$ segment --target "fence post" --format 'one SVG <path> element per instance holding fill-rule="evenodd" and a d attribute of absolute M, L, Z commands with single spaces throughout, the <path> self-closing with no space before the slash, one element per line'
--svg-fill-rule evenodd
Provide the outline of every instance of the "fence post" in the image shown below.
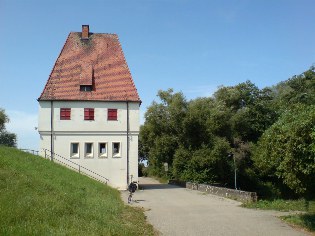
<path fill-rule="evenodd" d="M 79 174 L 80 172 L 80 164 L 79 166 Z"/>
<path fill-rule="evenodd" d="M 47 158 L 46 149 L 44 149 L 45 151 L 45 160 Z"/>

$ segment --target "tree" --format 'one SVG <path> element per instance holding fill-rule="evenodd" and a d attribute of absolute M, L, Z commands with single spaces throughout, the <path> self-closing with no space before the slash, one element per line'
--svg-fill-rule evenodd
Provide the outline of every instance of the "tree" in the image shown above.
<path fill-rule="evenodd" d="M 256 85 L 249 81 L 234 86 L 220 87 L 215 93 L 213 97 L 202 97 L 187 101 L 182 93 L 174 93 L 172 89 L 158 92 L 159 102 L 153 102 L 145 114 L 146 120 L 140 131 L 140 156 L 149 160 L 149 166 L 154 174 L 160 176 L 164 174 L 163 166 L 164 162 L 168 162 L 172 175 L 176 178 L 181 180 L 224 184 L 233 182 L 233 160 L 228 158 L 228 153 L 233 152 L 235 158 L 238 175 L 238 186 L 245 190 L 257 191 L 265 196 L 280 196 L 281 193 L 290 194 L 294 191 L 297 194 L 305 196 L 315 192 L 315 117 L 315 67 L 311 67 L 308 71 L 301 74 L 270 88 L 259 89 Z"/>
<path fill-rule="evenodd" d="M 203 145 L 198 149 L 194 150 L 190 150 L 180 147 L 176 152 L 174 156 L 173 167 L 173 175 L 175 178 L 187 181 L 192 181 L 202 183 L 215 183 L 226 184 L 232 182 L 232 160 L 228 159 L 228 152 L 230 149 L 229 143 L 225 139 L 221 138 L 215 138 L 211 146 L 207 146 Z"/>
<path fill-rule="evenodd" d="M 16 134 L 12 133 L 6 131 L 5 126 L 5 124 L 9 122 L 9 118 L 8 117 L 5 113 L 4 109 L 1 109 L 0 107 L 0 145 L 4 145 L 12 147 L 16 147 Z"/>
<path fill-rule="evenodd" d="M 174 154 L 179 146 L 183 141 L 184 138 L 183 133 L 183 122 L 187 112 L 187 103 L 185 98 L 182 93 L 174 93 L 172 89 L 165 91 L 160 90 L 157 95 L 161 102 L 153 102 L 151 106 L 149 106 L 145 114 L 145 122 L 140 131 L 141 155 L 147 157 L 149 164 L 148 172 L 154 175 L 161 176 L 165 174 L 163 170 L 163 164 L 167 162 L 171 169 Z"/>
<path fill-rule="evenodd" d="M 5 123 L 8 123 L 9 121 L 9 119 L 5 113 L 4 109 L 1 109 L 0 107 L 0 132 L 4 130 L 5 128 Z"/>
<path fill-rule="evenodd" d="M 274 103 L 277 107 L 275 108 L 281 112 L 281 113 L 288 109 L 296 104 L 301 104 L 310 105 L 315 104 L 315 67 L 313 66 L 308 70 L 299 75 L 296 75 L 286 81 L 280 83 L 273 87 L 273 92 L 275 99 Z"/>
<path fill-rule="evenodd" d="M 198 98 L 193 100 L 188 103 L 187 113 L 183 121 L 183 125 L 182 130 L 184 138 L 182 141 L 183 146 L 188 147 L 192 149 L 198 149 L 203 145 L 207 146 L 212 145 L 213 136 L 211 132 L 208 131 L 207 121 L 211 115 L 213 107 L 214 107 L 214 103 L 213 99 L 209 98 Z"/>
<path fill-rule="evenodd" d="M 283 114 L 279 120 L 274 124 L 263 134 L 256 147 L 253 156 L 254 164 L 259 171 L 261 176 L 266 176 L 280 179 L 283 183 L 298 194 L 302 195 L 314 194 L 315 190 L 315 106 L 297 105 L 295 108 Z"/>
<path fill-rule="evenodd" d="M 220 103 L 225 105 L 225 111 L 230 110 L 230 120 L 223 119 L 222 123 L 220 118 L 219 123 L 231 126 L 231 132 L 230 137 L 239 138 L 244 141 L 249 142 L 256 142 L 265 130 L 272 124 L 273 124 L 278 117 L 273 105 L 273 95 L 270 89 L 266 88 L 261 90 L 254 84 L 250 80 L 235 86 L 225 87 L 221 87 L 214 95 L 218 108 Z M 226 138 L 229 134 L 225 134 Z"/>

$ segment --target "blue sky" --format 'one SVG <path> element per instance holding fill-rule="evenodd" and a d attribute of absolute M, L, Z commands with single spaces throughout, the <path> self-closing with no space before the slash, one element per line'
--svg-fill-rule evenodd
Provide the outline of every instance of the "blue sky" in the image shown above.
<path fill-rule="evenodd" d="M 81 24 L 89 24 L 91 32 L 100 33 L 118 33 L 132 75 L 142 101 L 141 115 L 155 98 L 159 89 L 172 88 L 176 91 L 182 91 L 188 100 L 202 96 L 211 96 L 220 84 L 227 86 L 250 80 L 261 88 L 274 85 L 306 70 L 315 63 L 315 1 L 311 0 L 230 0 L 205 1 L 201 0 L 138 0 L 131 1 L 111 0 L 69 1 L 49 0 L 45 1 L 25 0 L 0 0 L 1 37 L 0 42 L 0 107 L 5 109 L 11 120 L 6 129 L 18 134 L 18 147 L 38 149 L 39 135 L 33 127 L 37 127 L 38 105 L 37 98 L 39 97 L 69 32 L 74 31 L 81 31 Z"/>

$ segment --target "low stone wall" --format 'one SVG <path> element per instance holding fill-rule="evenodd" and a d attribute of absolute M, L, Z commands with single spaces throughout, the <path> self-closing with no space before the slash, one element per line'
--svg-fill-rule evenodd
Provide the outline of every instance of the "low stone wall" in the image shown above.
<path fill-rule="evenodd" d="M 220 196 L 236 200 L 242 202 L 256 202 L 257 200 L 257 196 L 256 192 L 250 192 L 232 189 L 222 187 L 218 187 L 210 185 L 193 183 L 174 180 L 170 180 L 168 184 L 172 184 L 180 186 L 185 187 L 192 190 L 197 190 L 203 192 Z"/>

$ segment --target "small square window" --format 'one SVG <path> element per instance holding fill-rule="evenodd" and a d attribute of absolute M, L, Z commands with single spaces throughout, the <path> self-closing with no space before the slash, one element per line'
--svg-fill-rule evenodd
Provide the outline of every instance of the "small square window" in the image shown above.
<path fill-rule="evenodd" d="M 75 158 L 79 158 L 79 143 L 71 143 L 70 146 L 70 157 Z"/>
<path fill-rule="evenodd" d="M 94 108 L 84 108 L 84 120 L 94 120 Z"/>
<path fill-rule="evenodd" d="M 121 157 L 121 143 L 119 142 L 113 142 L 112 147 L 113 157 Z"/>
<path fill-rule="evenodd" d="M 117 120 L 117 109 L 108 109 L 108 120 Z"/>
<path fill-rule="evenodd" d="M 92 85 L 80 85 L 80 91 L 82 91 L 87 92 L 92 91 Z"/>
<path fill-rule="evenodd" d="M 60 108 L 60 120 L 70 120 L 71 118 L 71 108 Z"/>
<path fill-rule="evenodd" d="M 99 143 L 99 158 L 106 158 L 107 156 L 107 143 Z"/>
<path fill-rule="evenodd" d="M 92 158 L 93 158 L 93 143 L 85 143 L 85 157 Z"/>

